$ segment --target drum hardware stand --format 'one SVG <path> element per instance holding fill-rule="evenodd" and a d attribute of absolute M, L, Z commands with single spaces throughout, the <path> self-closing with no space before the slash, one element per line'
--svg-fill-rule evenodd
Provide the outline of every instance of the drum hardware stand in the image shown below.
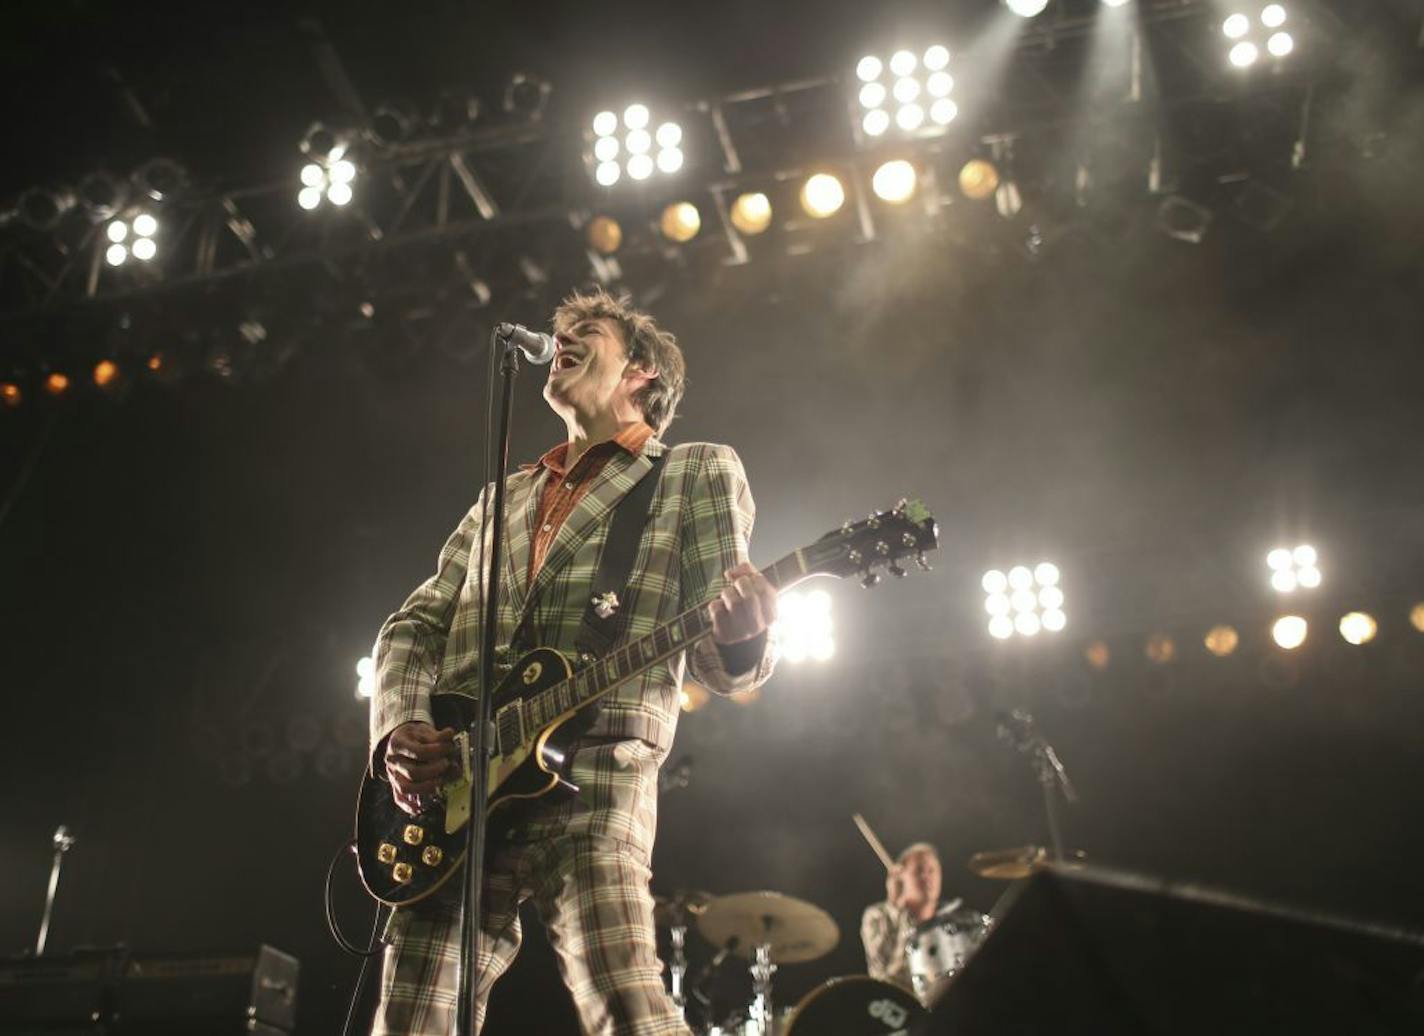
<path fill-rule="evenodd" d="M 1065 858 L 1060 822 L 1058 816 L 1056 790 L 1061 790 L 1064 800 L 1070 804 L 1078 803 L 1078 795 L 1052 745 L 1038 732 L 1032 715 L 1024 710 L 1015 709 L 1010 712 L 999 712 L 998 736 L 1021 753 L 1032 756 L 1036 776 L 1042 790 L 1045 811 L 1054 863 L 1062 863 Z"/>
<path fill-rule="evenodd" d="M 687 1002 L 684 986 L 688 963 L 685 951 L 685 944 L 687 929 L 686 924 L 675 924 L 670 927 L 672 953 L 669 968 L 672 999 L 686 1021 Z"/>
<path fill-rule="evenodd" d="M 35 952 L 37 957 L 44 955 L 60 876 L 63 856 L 75 844 L 75 839 L 66 826 L 62 824 L 54 831 L 53 840 L 54 856 L 44 909 L 37 939 Z"/>
<path fill-rule="evenodd" d="M 750 969 L 753 985 L 753 998 L 749 1011 L 750 1019 L 756 1028 L 757 1036 L 772 1036 L 773 1015 L 772 998 L 772 977 L 778 967 L 771 962 L 771 943 L 762 943 L 755 946 L 753 959 Z"/>

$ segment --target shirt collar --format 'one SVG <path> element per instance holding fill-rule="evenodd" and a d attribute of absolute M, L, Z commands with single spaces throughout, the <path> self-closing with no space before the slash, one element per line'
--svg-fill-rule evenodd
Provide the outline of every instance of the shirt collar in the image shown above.
<path fill-rule="evenodd" d="M 638 421 L 624 426 L 613 438 L 590 446 L 583 456 L 591 455 L 592 451 L 609 443 L 615 444 L 629 454 L 635 456 L 641 453 L 644 447 L 655 435 L 654 430 L 646 422 Z M 569 444 L 564 442 L 556 445 L 544 453 L 537 462 L 521 466 L 524 471 L 536 471 L 540 468 L 546 468 L 560 477 L 568 473 L 564 462 Z"/>

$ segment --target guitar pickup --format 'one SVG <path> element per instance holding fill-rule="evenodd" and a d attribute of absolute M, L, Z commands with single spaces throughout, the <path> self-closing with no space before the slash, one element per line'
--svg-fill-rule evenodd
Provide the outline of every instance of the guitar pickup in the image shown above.
<path fill-rule="evenodd" d="M 497 750 L 502 755 L 509 755 L 525 741 L 521 702 L 516 700 L 502 707 L 494 716 Z"/>

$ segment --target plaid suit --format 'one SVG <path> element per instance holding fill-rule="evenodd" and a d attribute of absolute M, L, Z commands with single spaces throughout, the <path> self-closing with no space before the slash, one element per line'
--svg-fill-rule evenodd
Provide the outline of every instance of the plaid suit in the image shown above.
<path fill-rule="evenodd" d="M 685 669 L 708 688 L 722 693 L 754 688 L 770 676 L 775 652 L 771 646 L 747 673 L 729 674 L 715 645 L 707 639 L 607 695 L 597 721 L 579 743 L 571 775 L 582 791 L 572 802 L 533 805 L 495 851 L 487 873 L 481 956 L 485 978 L 476 1007 L 481 1017 L 490 986 L 519 948 L 517 903 L 532 896 L 546 923 L 586 1032 L 648 1035 L 686 1031 L 663 990 L 653 939 L 648 867 L 656 828 L 657 771 L 670 752 L 679 713 L 679 692 Z M 538 645 L 572 653 L 614 506 L 651 467 L 650 457 L 667 453 L 621 609 L 620 639 L 636 637 L 711 597 L 724 583 L 722 572 L 746 558 L 755 509 L 740 460 L 731 448 L 699 442 L 669 448 L 652 438 L 637 455 L 621 453 L 610 459 L 563 525 L 531 583 L 528 562 L 537 505 L 549 473 L 544 467 L 515 473 L 506 484 L 507 534 L 497 626 L 501 646 L 522 628 L 528 635 L 510 654 Z M 480 639 L 477 564 L 489 545 L 479 503 L 463 519 L 441 552 L 437 571 L 384 623 L 375 648 L 377 687 L 371 707 L 372 767 L 381 773 L 378 749 L 389 732 L 408 720 L 431 720 L 430 695 L 449 688 L 471 693 L 478 679 Z M 399 912 L 393 923 L 376 1032 L 419 1035 L 449 1032 L 453 1025 L 459 926 L 457 889 Z"/>

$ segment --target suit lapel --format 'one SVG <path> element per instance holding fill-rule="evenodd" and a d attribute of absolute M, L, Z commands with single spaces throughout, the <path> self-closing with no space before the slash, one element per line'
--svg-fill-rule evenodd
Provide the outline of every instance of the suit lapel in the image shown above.
<path fill-rule="evenodd" d="M 528 567 L 533 538 L 533 528 L 539 499 L 548 475 L 546 468 L 536 473 L 530 472 L 509 488 L 505 501 L 508 520 L 506 547 L 504 551 L 503 579 L 506 588 L 504 597 L 513 613 L 521 614 L 528 598 Z"/>

